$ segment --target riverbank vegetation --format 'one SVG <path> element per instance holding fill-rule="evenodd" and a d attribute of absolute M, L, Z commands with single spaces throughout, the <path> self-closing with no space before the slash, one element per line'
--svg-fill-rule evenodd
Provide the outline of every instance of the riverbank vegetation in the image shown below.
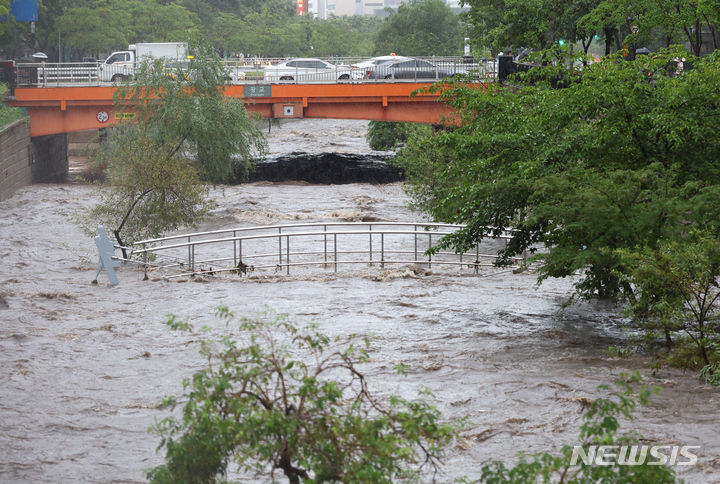
<path fill-rule="evenodd" d="M 370 121 L 366 138 L 371 149 L 376 150 L 394 150 L 404 145 L 410 137 L 422 137 L 432 134 L 432 126 L 419 123 L 411 123 L 380 121 Z"/>
<path fill-rule="evenodd" d="M 720 106 L 720 55 L 696 58 L 680 48 L 628 61 L 621 56 L 608 56 L 600 62 L 584 66 L 558 49 L 543 55 L 556 57 L 556 62 L 518 76 L 510 87 L 496 83 L 483 90 L 456 84 L 443 92 L 443 99 L 461 112 L 462 124 L 427 137 L 410 139 L 395 161 L 405 170 L 416 205 L 440 221 L 467 224 L 467 228 L 445 239 L 439 247 L 466 249 L 482 238 L 495 236 L 509 229 L 514 236 L 500 254 L 500 263 L 526 251 L 534 253 L 531 262 L 542 279 L 579 276 L 576 288 L 581 297 L 612 299 L 627 304 L 629 317 L 653 339 L 660 335 L 670 360 L 714 374 L 719 360 L 720 322 L 717 312 L 719 262 L 715 240 L 720 236 L 720 139 L 716 136 L 717 111 Z"/>
<path fill-rule="evenodd" d="M 112 229 L 119 243 L 154 237 L 182 226 L 190 226 L 199 221 L 209 207 L 206 197 L 208 183 L 217 184 L 246 176 L 256 158 L 265 152 L 267 141 L 247 112 L 242 101 L 224 96 L 226 75 L 221 63 L 208 51 L 200 52 L 184 70 L 167 71 L 160 61 L 144 64 L 132 82 L 117 89 L 114 95 L 114 112 L 122 116 L 118 126 L 108 130 L 98 153 L 99 169 L 106 171 L 108 187 L 101 201 L 89 214 L 90 226 L 94 228 L 98 223 Z"/>
<path fill-rule="evenodd" d="M 23 118 L 23 113 L 19 108 L 15 108 L 8 106 L 4 103 L 0 103 L 0 129 L 17 120 Z M 8 85 L 0 83 L 0 98 L 4 98 L 8 91 Z"/>

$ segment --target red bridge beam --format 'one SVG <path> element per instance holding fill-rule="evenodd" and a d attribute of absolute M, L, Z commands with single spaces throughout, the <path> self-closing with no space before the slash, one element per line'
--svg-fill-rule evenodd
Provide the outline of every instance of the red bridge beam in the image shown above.
<path fill-rule="evenodd" d="M 252 84 L 227 86 L 226 95 L 244 100 L 248 111 L 257 113 L 266 118 L 329 118 L 416 122 L 438 124 L 454 113 L 450 107 L 437 101 L 438 94 L 421 94 L 410 96 L 414 91 L 426 87 L 429 83 L 380 83 L 348 84 L 278 84 L 258 85 Z M 31 137 L 107 127 L 132 113 L 116 113 L 113 107 L 112 97 L 115 87 L 83 86 L 51 87 L 16 88 L 11 105 L 25 108 L 31 120 Z"/>

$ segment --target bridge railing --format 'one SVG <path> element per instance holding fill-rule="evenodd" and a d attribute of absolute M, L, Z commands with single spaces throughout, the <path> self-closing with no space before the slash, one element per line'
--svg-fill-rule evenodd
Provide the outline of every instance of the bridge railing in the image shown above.
<path fill-rule="evenodd" d="M 459 225 L 428 223 L 383 222 L 340 222 L 332 223 L 292 224 L 237 228 L 180 235 L 140 241 L 125 249 L 130 260 L 141 265 L 146 274 L 152 272 L 168 278 L 223 274 L 248 275 L 252 273 L 290 273 L 304 268 L 321 267 L 337 272 L 339 268 L 362 265 L 380 267 L 414 264 L 423 267 L 455 268 L 478 274 L 482 267 L 493 267 L 498 248 L 479 244 L 469 252 L 441 251 L 431 255 L 426 253 L 427 249 L 434 246 L 443 237 L 463 227 Z M 511 235 L 503 233 L 493 244 L 504 243 Z M 520 265 L 524 259 L 519 258 L 515 260 Z"/>
<path fill-rule="evenodd" d="M 336 69 L 311 69 L 279 70 L 278 65 L 290 58 L 230 58 L 222 61 L 228 75 L 228 81 L 232 84 L 301 83 L 319 82 L 323 83 L 366 82 L 396 82 L 421 80 L 431 82 L 432 78 L 409 75 L 406 79 L 365 79 L 366 70 L 355 66 L 367 59 L 355 57 L 331 57 L 321 59 L 336 66 Z M 98 78 L 100 63 L 42 63 L 16 63 L 14 85 L 21 87 L 45 87 L 74 85 L 112 85 L 113 82 L 102 81 Z M 416 57 L 415 59 L 428 61 L 434 65 L 437 79 L 456 74 L 462 75 L 477 81 L 485 81 L 494 80 L 497 75 L 497 59 L 471 59 L 460 57 Z"/>

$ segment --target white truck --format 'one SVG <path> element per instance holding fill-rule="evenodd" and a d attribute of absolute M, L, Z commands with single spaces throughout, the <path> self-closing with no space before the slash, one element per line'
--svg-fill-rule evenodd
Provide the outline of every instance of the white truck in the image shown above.
<path fill-rule="evenodd" d="M 179 61 L 187 59 L 187 43 L 181 42 L 166 42 L 164 43 L 138 43 L 129 45 L 128 50 L 124 51 L 113 52 L 98 68 L 98 80 L 105 82 L 114 82 L 127 80 L 134 76 L 137 66 L 144 58 L 155 59 L 163 58 L 169 61 Z"/>

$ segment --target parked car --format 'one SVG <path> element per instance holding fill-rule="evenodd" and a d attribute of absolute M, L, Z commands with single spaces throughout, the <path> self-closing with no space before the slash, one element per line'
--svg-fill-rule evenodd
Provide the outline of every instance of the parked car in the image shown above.
<path fill-rule="evenodd" d="M 329 63 L 320 59 L 312 58 L 296 58 L 274 65 L 266 66 L 264 76 L 266 81 L 331 81 L 358 79 L 362 78 L 362 73 L 353 71 L 350 66 L 344 65 L 337 65 Z"/>
<path fill-rule="evenodd" d="M 451 65 L 449 66 L 439 66 L 429 61 L 420 59 L 407 59 L 377 65 L 372 69 L 367 71 L 364 77 L 368 79 L 438 79 L 452 76 L 456 74 L 465 74 L 464 70 Z"/>
<path fill-rule="evenodd" d="M 405 60 L 410 60 L 411 58 L 402 56 L 398 56 L 394 54 L 390 54 L 392 55 L 374 57 L 364 61 L 358 63 L 351 66 L 352 68 L 360 71 L 364 76 L 369 71 L 374 70 L 378 66 L 384 64 Z"/>

